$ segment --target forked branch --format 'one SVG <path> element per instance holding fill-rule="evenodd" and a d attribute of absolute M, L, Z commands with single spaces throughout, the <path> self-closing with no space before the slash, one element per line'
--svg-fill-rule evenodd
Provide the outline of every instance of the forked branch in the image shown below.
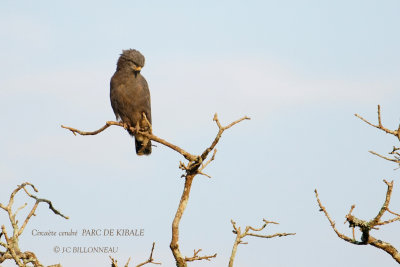
<path fill-rule="evenodd" d="M 170 247 L 176 261 L 177 267 L 186 267 L 188 261 L 201 260 L 208 260 L 217 256 L 216 254 L 209 256 L 198 256 L 199 250 L 196 251 L 192 257 L 184 257 L 181 253 L 179 247 L 179 224 L 185 210 L 188 202 L 192 184 L 194 177 L 198 174 L 204 175 L 210 178 L 211 177 L 203 172 L 206 166 L 210 164 L 215 158 L 216 152 L 217 152 L 215 148 L 221 137 L 224 131 L 244 120 L 250 119 L 249 117 L 245 116 L 231 123 L 226 126 L 222 126 L 216 113 L 213 118 L 218 127 L 218 132 L 216 136 L 209 147 L 206 148 L 201 155 L 194 155 L 175 145 L 167 141 L 156 136 L 150 130 L 150 133 L 141 129 L 131 127 L 121 122 L 107 121 L 105 126 L 93 132 L 86 132 L 71 127 L 63 126 L 60 127 L 70 130 L 74 135 L 78 134 L 83 135 L 95 135 L 103 131 L 112 125 L 120 126 L 125 128 L 129 127 L 130 131 L 135 135 L 142 135 L 153 141 L 160 143 L 174 150 L 182 155 L 188 162 L 186 163 L 180 162 L 179 167 L 185 173 L 181 176 L 185 178 L 185 183 L 177 211 L 172 224 L 172 237 Z M 211 151 L 214 151 L 210 159 L 206 161 Z"/>
<path fill-rule="evenodd" d="M 145 131 L 141 131 L 141 129 L 138 129 L 134 127 L 130 127 L 125 124 L 121 122 L 109 121 L 107 121 L 105 125 L 99 129 L 91 132 L 83 131 L 70 127 L 62 125 L 60 126 L 63 128 L 70 130 L 74 135 L 78 134 L 83 136 L 88 135 L 96 135 L 107 129 L 109 127 L 113 125 L 125 128 L 129 127 L 130 131 L 135 134 L 139 134 L 145 136 L 151 140 L 162 144 L 174 150 L 184 156 L 187 160 L 191 161 L 196 159 L 193 155 L 187 152 L 181 148 L 162 139 L 152 134 Z"/>
<path fill-rule="evenodd" d="M 215 114 L 213 119 L 216 123 L 219 129 L 218 133 L 209 147 L 205 149 L 201 156 L 196 156 L 196 161 L 191 161 L 186 165 L 181 162 L 180 166 L 185 172 L 184 176 L 185 178 L 185 183 L 184 188 L 177 211 L 174 218 L 172 225 L 172 237 L 170 247 L 172 251 L 176 261 L 178 267 L 186 267 L 188 261 L 207 259 L 213 258 L 217 255 L 198 257 L 197 254 L 200 250 L 192 257 L 183 257 L 179 249 L 179 227 L 180 221 L 185 210 L 188 202 L 191 188 L 194 177 L 198 174 L 206 175 L 203 172 L 204 168 L 212 161 L 214 160 L 216 152 L 215 146 L 216 146 L 221 137 L 223 132 L 231 127 L 236 124 L 242 121 L 251 118 L 245 117 L 239 119 L 224 127 L 219 122 L 217 114 Z M 203 163 L 206 159 L 209 154 L 213 150 L 214 150 L 213 154 L 209 160 Z"/>
<path fill-rule="evenodd" d="M 259 228 L 255 228 L 251 226 L 246 226 L 244 231 L 242 234 L 241 229 L 241 227 L 237 227 L 235 221 L 231 220 L 232 225 L 234 230 L 232 232 L 237 235 L 232 249 L 231 256 L 229 262 L 229 267 L 232 267 L 233 265 L 237 250 L 238 245 L 241 244 L 247 244 L 247 242 L 243 242 L 242 239 L 247 236 L 252 236 L 262 238 L 268 238 L 281 237 L 291 235 L 295 235 L 295 233 L 276 233 L 271 235 L 267 235 L 257 234 L 254 232 L 259 232 L 263 230 L 268 224 L 279 224 L 279 223 L 263 219 L 264 224 L 260 227 Z"/>
<path fill-rule="evenodd" d="M 378 105 L 378 112 L 377 110 L 378 116 L 378 124 L 376 125 L 371 123 L 365 119 L 361 116 L 357 114 L 354 115 L 359 118 L 371 126 L 372 126 L 385 132 L 393 135 L 399 139 L 400 142 L 400 124 L 397 130 L 391 130 L 383 126 L 381 119 L 381 112 L 380 105 Z"/>
<path fill-rule="evenodd" d="M 154 262 L 153 255 L 155 244 L 155 242 L 153 242 L 153 243 L 150 255 L 148 259 L 148 260 L 137 265 L 136 266 L 136 267 L 140 267 L 150 263 L 153 264 L 157 265 L 161 265 L 162 264 L 158 262 Z M 110 256 L 109 256 L 112 262 L 111 265 L 111 267 L 118 267 L 118 263 L 116 259 L 115 259 Z M 129 258 L 127 262 L 124 266 L 124 267 L 128 267 L 128 266 L 130 262 L 131 258 Z"/>
<path fill-rule="evenodd" d="M 197 249 L 199 250 L 194 250 L 194 253 L 192 257 L 185 257 L 185 261 L 187 262 L 199 260 L 206 260 L 210 261 L 211 258 L 215 258 L 217 256 L 216 252 L 214 255 L 206 256 L 201 256 L 197 255 L 203 250 L 201 249 Z"/>
<path fill-rule="evenodd" d="M 381 130 L 398 138 L 399 142 L 400 140 L 400 123 L 397 130 L 391 130 L 383 126 L 381 118 L 381 109 L 379 104 L 378 106 L 378 112 L 377 110 L 378 116 L 378 124 L 374 124 L 365 119 L 361 116 L 357 114 L 353 114 L 371 126 Z M 369 151 L 370 153 L 375 155 L 386 160 L 394 162 L 400 165 L 400 154 L 399 152 L 400 148 L 394 147 L 393 148 L 392 152 L 389 152 L 389 154 L 393 155 L 393 158 L 386 157 L 380 154 L 373 151 Z"/>
<path fill-rule="evenodd" d="M 377 230 L 377 226 L 380 226 L 395 222 L 400 220 L 400 215 L 389 210 L 389 206 L 393 187 L 393 182 L 384 181 L 387 186 L 387 190 L 385 199 L 384 203 L 376 216 L 372 219 L 368 221 L 362 220 L 352 215 L 355 205 L 352 205 L 349 212 L 345 217 L 347 222 L 349 223 L 349 227 L 352 228 L 352 238 L 346 235 L 339 232 L 334 221 L 331 218 L 325 207 L 321 204 L 317 190 L 315 190 L 315 194 L 320 210 L 320 211 L 324 212 L 325 216 L 330 223 L 333 230 L 334 230 L 338 237 L 350 243 L 357 245 L 370 245 L 378 248 L 383 250 L 389 254 L 394 259 L 400 264 L 400 254 L 390 243 L 377 239 L 370 235 L 370 232 L 372 229 Z M 389 220 L 383 221 L 381 219 L 385 212 L 389 212 L 391 214 L 397 216 Z M 360 240 L 356 240 L 354 233 L 354 228 L 358 228 L 362 234 Z"/>
<path fill-rule="evenodd" d="M 6 250 L 4 251 L 0 251 L 0 264 L 6 260 L 14 260 L 17 265 L 21 267 L 25 266 L 30 263 L 34 266 L 41 267 L 43 266 L 39 261 L 34 253 L 29 251 L 22 252 L 19 247 L 19 238 L 23 232 L 30 219 L 34 215 L 39 203 L 44 202 L 49 205 L 49 209 L 53 211 L 53 213 L 67 219 L 69 218 L 54 208 L 52 202 L 46 199 L 39 198 L 34 195 L 30 193 L 26 187 L 30 186 L 35 192 L 39 192 L 33 184 L 27 182 L 20 185 L 11 193 L 8 204 L 4 205 L 0 203 L 0 208 L 6 211 L 8 215 L 12 228 L 12 235 L 9 235 L 4 224 L 1 227 L 0 238 L 0 246 Z M 18 220 L 16 218 L 17 213 L 28 205 L 26 203 L 20 207 L 14 212 L 12 211 L 14 200 L 16 195 L 22 188 L 30 198 L 35 199 L 35 203 L 31 210 L 20 227 L 18 224 Z M 6 242 L 1 241 L 2 236 Z M 54 266 L 62 266 L 58 264 L 59 265 L 51 265 Z"/>

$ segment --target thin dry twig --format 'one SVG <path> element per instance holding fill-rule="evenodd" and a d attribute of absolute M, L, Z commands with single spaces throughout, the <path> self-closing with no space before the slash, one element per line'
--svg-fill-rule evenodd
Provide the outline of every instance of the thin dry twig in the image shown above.
<path fill-rule="evenodd" d="M 138 129 L 134 127 L 130 127 L 125 124 L 121 122 L 109 121 L 107 121 L 105 125 L 99 129 L 95 131 L 87 132 L 88 131 L 83 131 L 70 127 L 62 125 L 60 126 L 63 128 L 70 130 L 74 135 L 78 134 L 83 136 L 90 135 L 96 135 L 109 127 L 113 125 L 118 126 L 125 128 L 129 127 L 130 131 L 134 134 L 138 134 L 146 136 L 149 139 L 164 145 L 174 150 L 184 156 L 187 160 L 192 161 L 196 159 L 193 155 L 187 152 L 181 148 L 173 144 L 172 144 L 165 140 L 147 132 L 138 130 Z"/>
<path fill-rule="evenodd" d="M 212 177 L 202 172 L 210 163 L 212 161 L 215 159 L 215 154 L 216 156 L 217 149 L 214 149 L 213 155 L 212 156 L 206 163 L 202 164 L 200 168 L 199 168 L 197 172 L 199 173 L 197 174 L 203 175 L 209 178 L 210 178 Z"/>
<path fill-rule="evenodd" d="M 6 260 L 13 259 L 18 266 L 25 266 L 30 263 L 34 266 L 41 267 L 43 266 L 39 261 L 34 253 L 29 251 L 21 252 L 19 245 L 19 238 L 23 232 L 27 224 L 31 218 L 34 214 L 40 202 L 45 202 L 49 205 L 49 209 L 51 209 L 55 214 L 67 219 L 69 218 L 64 215 L 54 208 L 52 202 L 46 199 L 42 199 L 35 196 L 28 191 L 26 187 L 29 186 L 36 192 L 39 192 L 34 185 L 27 182 L 20 185 L 11 193 L 8 204 L 4 205 L 0 203 L 0 208 L 6 211 L 8 215 L 13 231 L 12 235 L 9 236 L 4 225 L 1 226 L 0 238 L 4 236 L 5 242 L 0 242 L 0 246 L 6 249 L 4 252 L 0 252 L 0 264 Z M 28 196 L 36 200 L 34 205 L 29 213 L 25 219 L 21 227 L 18 225 L 18 221 L 16 218 L 17 213 L 28 205 L 26 203 L 22 206 L 17 209 L 13 214 L 12 207 L 14 203 L 14 199 L 16 195 L 22 188 Z M 56 264 L 51 266 L 62 266 L 58 264 Z"/>
<path fill-rule="evenodd" d="M 118 261 L 110 256 L 108 257 L 110 258 L 112 262 L 111 267 L 118 267 Z M 130 259 L 131 258 L 129 258 L 128 263 Z"/>
<path fill-rule="evenodd" d="M 378 123 L 377 125 L 373 124 L 361 116 L 357 114 L 353 114 L 362 120 L 369 125 L 376 128 L 381 130 L 398 138 L 399 142 L 400 140 L 400 123 L 397 130 L 391 130 L 383 126 L 381 119 L 381 109 L 379 104 L 378 107 Z M 386 157 L 380 154 L 373 151 L 369 151 L 370 153 L 375 155 L 386 160 L 394 162 L 398 164 L 400 169 L 400 157 L 399 148 L 393 147 L 393 151 L 388 153 L 394 155 L 394 158 L 392 158 Z"/>
<path fill-rule="evenodd" d="M 369 121 L 365 119 L 361 116 L 357 114 L 353 114 L 371 126 L 381 130 L 389 134 L 391 134 L 398 138 L 400 142 L 400 124 L 397 130 L 391 130 L 383 126 L 382 122 L 381 121 L 381 112 L 380 105 L 378 105 L 378 125 L 373 124 L 369 122 Z"/>
<path fill-rule="evenodd" d="M 231 222 L 232 225 L 234 230 L 232 232 L 237 235 L 236 236 L 235 241 L 233 246 L 229 263 L 229 267 L 232 267 L 233 265 L 237 250 L 238 245 L 241 244 L 247 244 L 247 242 L 243 242 L 242 239 L 247 236 L 252 236 L 262 238 L 268 238 L 281 237 L 291 235 L 295 235 L 295 233 L 277 233 L 270 235 L 264 235 L 252 233 L 255 232 L 259 232 L 263 230 L 268 224 L 279 224 L 279 223 L 271 221 L 267 221 L 266 219 L 263 219 L 264 224 L 260 227 L 259 228 L 255 228 L 251 226 L 246 226 L 244 231 L 242 234 L 241 230 L 241 227 L 237 227 L 235 222 L 232 219 Z"/>
<path fill-rule="evenodd" d="M 382 155 L 380 155 L 380 154 L 373 151 L 369 151 L 370 153 L 386 160 L 394 162 L 398 164 L 400 164 L 400 158 L 397 156 L 396 156 L 392 159 L 393 158 L 386 157 Z"/>
<path fill-rule="evenodd" d="M 194 250 L 194 253 L 192 257 L 185 257 L 185 261 L 188 262 L 199 260 L 205 260 L 210 261 L 211 258 L 215 258 L 217 256 L 216 252 L 214 255 L 204 256 L 200 256 L 197 254 L 203 250 L 201 249 L 197 249 L 199 250 Z"/>
<path fill-rule="evenodd" d="M 154 262 L 153 255 L 155 244 L 155 242 L 153 242 L 153 243 L 150 255 L 147 261 L 144 262 L 139 264 L 140 265 L 135 266 L 137 267 L 144 266 L 144 265 L 149 263 L 158 265 L 162 265 L 160 264 L 162 263 Z"/>
<path fill-rule="evenodd" d="M 153 255 L 155 244 L 155 242 L 153 242 L 151 252 L 149 257 L 148 260 L 137 265 L 136 266 L 136 267 L 140 267 L 150 263 L 153 264 L 157 265 L 161 265 L 161 263 L 155 262 L 154 263 Z M 110 256 L 108 257 L 112 260 L 111 265 L 111 267 L 118 267 L 118 261 Z M 127 262 L 124 266 L 124 267 L 128 267 L 129 264 L 131 259 L 130 257 Z"/>
<path fill-rule="evenodd" d="M 368 244 L 383 250 L 389 254 L 394 259 L 400 264 L 400 253 L 389 243 L 377 239 L 370 235 L 370 231 L 373 229 L 377 229 L 376 226 L 384 225 L 400 220 L 400 216 L 396 213 L 389 212 L 389 205 L 391 197 L 393 186 L 393 181 L 389 182 L 385 180 L 383 180 L 387 186 L 387 190 L 385 199 L 384 203 L 376 216 L 372 219 L 368 221 L 362 220 L 352 215 L 355 205 L 352 206 L 349 212 L 345 217 L 350 227 L 354 229 L 355 227 L 359 228 L 362 233 L 361 239 L 360 241 L 356 240 L 353 231 L 353 239 L 339 232 L 336 227 L 334 222 L 329 215 L 326 209 L 322 204 L 319 198 L 317 190 L 315 188 L 315 194 L 320 210 L 320 211 L 324 212 L 325 216 L 330 223 L 332 228 L 338 236 L 340 238 L 350 243 L 357 245 L 368 245 Z M 382 217 L 386 211 L 397 216 L 398 217 L 385 221 L 381 221 Z"/>

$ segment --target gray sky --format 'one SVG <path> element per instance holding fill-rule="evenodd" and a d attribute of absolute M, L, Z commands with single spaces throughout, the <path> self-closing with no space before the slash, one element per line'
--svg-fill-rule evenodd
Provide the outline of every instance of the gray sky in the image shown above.
<path fill-rule="evenodd" d="M 113 127 L 94 137 L 75 136 L 59 127 L 63 124 L 86 130 L 95 130 L 114 117 L 109 101 L 109 80 L 115 70 L 117 59 L 123 48 L 139 49 L 147 59 L 143 71 L 151 90 L 154 133 L 194 153 L 201 153 L 214 137 L 218 129 L 212 119 L 216 111 L 222 123 L 226 124 L 245 115 L 253 118 L 227 130 L 219 144 L 216 159 L 205 171 L 213 178 L 197 177 L 193 186 L 190 201 L 181 223 L 180 248 L 185 255 L 191 256 L 193 249 L 201 248 L 205 254 L 218 253 L 218 257 L 210 262 L 191 263 L 190 266 L 226 266 L 234 240 L 230 218 L 240 225 L 260 226 L 263 218 L 280 222 L 279 226 L 269 226 L 264 233 L 297 232 L 296 236 L 269 240 L 248 238 L 249 244 L 239 246 L 235 266 L 398 266 L 389 255 L 372 247 L 355 246 L 338 239 L 317 206 L 313 192 L 318 187 L 321 199 L 342 232 L 350 234 L 350 229 L 342 223 L 351 205 L 356 204 L 354 214 L 363 219 L 372 219 L 384 201 L 386 186 L 381 179 L 395 180 L 391 209 L 400 212 L 399 171 L 392 170 L 397 166 L 369 154 L 368 149 L 386 154 L 398 143 L 395 138 L 368 126 L 352 115 L 356 112 L 375 123 L 377 103 L 382 105 L 383 124 L 390 128 L 397 128 L 399 121 L 400 22 L 398 1 L 223 1 L 65 1 L 4 1 L 0 5 L 0 86 L 2 131 L 0 141 L 0 202 L 5 203 L 12 190 L 23 181 L 31 181 L 39 190 L 38 196 L 51 199 L 56 207 L 72 218 L 67 221 L 53 214 L 42 204 L 20 241 L 22 250 L 32 250 L 46 266 L 59 262 L 66 266 L 109 266 L 108 254 L 58 254 L 53 252 L 53 246 L 118 246 L 118 253 L 112 255 L 122 263 L 130 256 L 135 264 L 148 259 L 152 241 L 157 241 L 154 258 L 165 266 L 175 266 L 169 248 L 171 223 L 184 185 L 178 165 L 181 155 L 160 145 L 154 148 L 151 157 L 137 157 L 134 151 L 134 142 L 121 128 Z M 38 237 L 31 234 L 32 229 L 62 231 L 106 228 L 146 229 L 144 237 Z M 373 234 L 400 248 L 400 225 L 392 224 Z M 8 225 L 5 215 L 0 213 L 0 223 Z M 21 194 L 18 204 L 27 201 Z"/>

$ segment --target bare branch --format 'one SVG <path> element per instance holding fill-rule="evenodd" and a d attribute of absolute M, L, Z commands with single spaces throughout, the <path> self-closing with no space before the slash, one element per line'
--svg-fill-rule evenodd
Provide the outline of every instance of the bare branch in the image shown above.
<path fill-rule="evenodd" d="M 245 117 L 234 122 L 225 127 L 221 126 L 217 116 L 215 113 L 214 118 L 219 128 L 217 135 L 210 146 L 206 149 L 204 151 L 201 156 L 194 156 L 195 160 L 191 161 L 185 166 L 181 161 L 180 166 L 181 169 L 185 170 L 186 174 L 182 176 L 185 177 L 185 183 L 184 188 L 177 211 L 174 218 L 172 225 L 172 237 L 171 241 L 170 246 L 178 267 L 186 267 L 188 259 L 199 260 L 205 259 L 208 260 L 211 258 L 216 257 L 216 254 L 212 256 L 196 257 L 194 256 L 189 258 L 182 255 L 179 249 L 179 227 L 180 221 L 185 210 L 188 202 L 192 183 L 194 178 L 198 174 L 207 175 L 202 172 L 209 163 L 215 159 L 216 149 L 214 150 L 213 155 L 204 165 L 203 162 L 207 157 L 210 151 L 214 149 L 220 138 L 223 132 L 223 131 L 244 120 L 249 118 Z"/>
<path fill-rule="evenodd" d="M 21 186 L 28 196 L 36 200 L 36 202 L 33 207 L 32 209 L 26 218 L 18 233 L 18 235 L 21 235 L 27 224 L 30 219 L 35 212 L 40 202 L 44 202 L 48 204 L 50 210 L 52 210 L 54 214 L 58 215 L 66 219 L 69 219 L 69 217 L 62 214 L 62 213 L 55 209 L 51 201 L 46 199 L 39 198 L 32 194 L 26 189 L 26 185 L 30 185 L 35 191 L 36 192 L 38 192 L 36 188 L 32 184 L 28 183 L 24 183 L 26 184 L 22 184 Z"/>
<path fill-rule="evenodd" d="M 273 221 L 269 221 L 265 219 L 262 220 L 267 224 L 276 224 L 276 225 L 280 223 L 278 223 Z"/>
<path fill-rule="evenodd" d="M 118 267 L 118 261 L 110 256 L 109 256 L 112 262 L 111 265 L 111 267 Z M 128 266 L 130 262 L 131 258 L 128 258 L 128 260 L 126 264 L 125 263 L 124 267 L 128 267 Z"/>
<path fill-rule="evenodd" d="M 295 235 L 295 233 L 276 233 L 272 235 L 262 235 L 251 233 L 249 233 L 245 236 L 251 236 L 263 238 L 268 238 L 281 237 L 291 235 Z"/>
<path fill-rule="evenodd" d="M 89 132 L 83 131 L 70 127 L 62 125 L 61 126 L 61 127 L 69 130 L 76 136 L 77 133 L 81 135 L 96 135 L 101 132 L 103 131 L 112 125 L 119 125 L 119 123 L 118 122 L 114 122 L 117 124 L 113 124 L 115 123 L 111 121 L 107 121 L 105 125 L 99 129 L 95 131 Z M 121 126 L 124 127 L 124 125 Z"/>
<path fill-rule="evenodd" d="M 400 133 L 398 129 L 396 130 L 391 130 L 387 128 L 386 128 L 382 125 L 381 118 L 380 105 L 378 105 L 378 125 L 375 125 L 371 123 L 359 115 L 358 114 L 354 114 L 355 116 L 359 118 L 365 122 L 369 125 L 376 128 L 381 130 L 389 134 L 391 134 L 397 137 L 399 140 L 400 142 Z"/>
<path fill-rule="evenodd" d="M 346 241 L 351 243 L 358 244 L 359 242 L 354 240 L 347 236 L 341 233 L 337 230 L 335 222 L 332 220 L 328 213 L 326 209 L 322 204 L 319 198 L 317 189 L 314 190 L 315 194 L 318 204 L 320 208 L 320 211 L 323 211 L 326 217 L 329 221 L 333 229 L 338 236 L 340 238 Z M 351 208 L 351 210 L 350 213 L 352 210 Z"/>
<path fill-rule="evenodd" d="M 216 123 L 219 129 L 217 134 L 210 146 L 204 150 L 204 152 L 200 155 L 194 155 L 187 152 L 181 148 L 162 139 L 152 134 L 152 130 L 150 133 L 139 128 L 129 127 L 130 131 L 135 135 L 142 135 L 153 141 L 160 143 L 174 150 L 184 156 L 189 161 L 186 165 L 180 161 L 179 168 L 186 173 L 181 176 L 185 178 L 185 182 L 184 189 L 182 193 L 178 208 L 175 215 L 172 225 L 172 237 L 170 247 L 176 261 L 178 267 L 187 267 L 186 261 L 207 259 L 208 260 L 216 256 L 217 255 L 199 257 L 197 254 L 192 257 L 184 257 L 179 250 L 179 224 L 187 205 L 189 198 L 192 183 L 194 178 L 197 174 L 204 175 L 210 178 L 211 177 L 203 172 L 203 171 L 206 166 L 215 159 L 216 150 L 215 148 L 221 137 L 223 132 L 241 121 L 251 119 L 246 116 L 231 123 L 226 126 L 222 126 L 218 118 L 217 114 L 215 114 L 213 119 Z M 112 125 L 123 127 L 126 129 L 128 126 L 121 122 L 107 121 L 105 126 L 104 126 L 98 130 L 91 132 L 86 132 L 62 125 L 61 127 L 69 130 L 75 134 L 77 133 L 81 135 L 95 135 L 103 131 Z M 212 150 L 214 150 L 212 157 L 207 162 L 203 163 L 206 159 Z M 151 125 L 148 120 L 147 122 L 151 129 Z"/>
<path fill-rule="evenodd" d="M 386 157 L 377 153 L 373 151 L 369 151 L 370 153 L 375 155 L 386 160 L 394 162 L 398 164 L 400 164 L 400 159 L 396 157 L 394 159 Z"/>
<path fill-rule="evenodd" d="M 49 208 L 55 213 L 65 218 L 69 218 L 57 211 L 49 200 L 43 199 L 38 198 L 30 193 L 26 188 L 26 186 L 30 186 L 36 192 L 38 192 L 34 185 L 27 182 L 20 185 L 11 193 L 9 201 L 7 205 L 0 204 L 0 207 L 7 212 L 13 231 L 13 235 L 9 236 L 4 225 L 2 225 L 1 230 L 0 237 L 4 236 L 6 243 L 0 242 L 0 245 L 7 250 L 4 252 L 0 252 L 0 263 L 5 262 L 3 261 L 13 259 L 18 266 L 26 266 L 30 263 L 37 267 L 44 267 L 39 261 L 34 253 L 29 251 L 21 252 L 19 248 L 19 238 L 30 219 L 32 215 L 33 216 L 36 209 L 40 202 L 45 202 L 49 204 Z M 27 206 L 27 203 L 20 207 L 13 213 L 12 211 L 12 207 L 14 203 L 14 199 L 16 195 L 22 188 L 28 196 L 36 200 L 36 201 L 32 209 L 24 221 L 20 229 L 18 225 L 18 220 L 16 220 L 16 216 L 20 210 Z M 56 265 L 51 265 L 61 267 L 61 265 Z"/>
<path fill-rule="evenodd" d="M 398 216 L 400 216 L 400 214 L 396 213 L 392 211 L 387 207 L 387 211 L 392 214 Z"/>
<path fill-rule="evenodd" d="M 161 265 L 161 263 L 154 262 L 153 255 L 155 244 L 155 242 L 153 242 L 151 252 L 149 258 L 144 262 L 137 265 L 136 266 L 136 267 L 140 267 L 150 263 L 153 264 L 157 265 Z M 110 256 L 109 256 L 112 262 L 111 265 L 111 267 L 118 267 L 118 263 L 116 259 L 115 259 Z M 131 258 L 129 258 L 127 262 L 124 266 L 124 267 L 128 267 L 128 266 L 130 262 Z"/>
<path fill-rule="evenodd" d="M 54 214 L 58 215 L 66 219 L 69 219 L 69 217 L 64 215 L 56 209 L 54 207 L 51 201 L 46 199 L 39 198 L 34 195 L 30 194 L 26 189 L 27 188 L 23 187 L 24 191 L 32 198 L 36 200 L 37 203 L 44 202 L 48 204 L 50 210 L 52 210 Z M 31 185 L 30 183 L 29 185 Z"/>
<path fill-rule="evenodd" d="M 117 260 L 116 260 L 110 256 L 108 257 L 110 258 L 112 262 L 111 267 L 118 267 Z M 130 257 L 129 259 L 127 265 L 129 263 Z"/>
<path fill-rule="evenodd" d="M 250 120 L 250 118 L 246 116 L 239 119 L 235 121 L 224 127 L 220 124 L 217 113 L 215 113 L 213 120 L 215 121 L 219 129 L 218 133 L 211 145 L 203 152 L 201 156 L 202 160 L 205 160 L 210 152 L 213 150 L 221 137 L 223 132 L 236 124 L 244 120 Z"/>
<path fill-rule="evenodd" d="M 150 255 L 147 261 L 144 262 L 136 266 L 137 267 L 144 266 L 146 264 L 150 263 L 158 265 L 161 265 L 161 263 L 154 262 L 153 255 L 154 248 L 155 246 L 155 242 L 153 242 L 153 243 Z M 127 267 L 127 265 L 125 266 Z"/>
<path fill-rule="evenodd" d="M 387 186 L 387 191 L 384 203 L 379 211 L 377 215 L 374 219 L 370 221 L 370 224 L 372 227 L 378 224 L 383 215 L 387 210 L 387 209 L 389 206 L 391 196 L 393 187 L 393 181 L 389 182 L 385 180 L 383 180 L 384 182 Z"/>
<path fill-rule="evenodd" d="M 395 155 L 400 156 L 400 153 L 396 151 L 400 151 L 400 148 L 393 146 L 392 152 L 388 153 L 391 154 Z"/>
<path fill-rule="evenodd" d="M 164 145 L 174 150 L 184 156 L 187 160 L 192 161 L 196 160 L 195 156 L 187 152 L 181 148 L 175 145 L 168 142 L 167 141 L 147 132 L 141 131 L 137 131 L 139 130 L 134 127 L 129 127 L 130 130 L 134 135 L 138 134 L 146 136 L 149 139 Z M 89 132 L 83 131 L 70 127 L 62 125 L 61 126 L 61 127 L 69 130 L 75 135 L 77 134 L 85 136 L 86 135 L 96 135 L 109 127 L 113 125 L 122 127 L 123 128 L 127 128 L 128 126 L 122 122 L 108 121 L 107 120 L 106 125 L 95 131 Z"/>
<path fill-rule="evenodd" d="M 13 216 L 13 218 L 14 220 L 19 211 L 26 207 L 27 205 L 27 203 L 23 203 L 25 204 L 23 205 L 16 210 Z"/>
<path fill-rule="evenodd" d="M 400 124 L 397 130 L 391 130 L 383 126 L 381 119 L 381 114 L 380 105 L 378 105 L 378 125 L 373 124 L 368 121 L 356 113 L 355 116 L 359 118 L 371 126 L 381 130 L 398 138 L 399 142 L 400 140 Z M 371 153 L 379 157 L 392 162 L 399 164 L 399 167 L 396 169 L 400 168 L 400 156 L 399 149 L 394 146 L 392 152 L 388 153 L 394 155 L 394 158 L 392 158 L 386 157 L 373 151 L 368 151 Z"/>
<path fill-rule="evenodd" d="M 235 241 L 233 246 L 229 263 L 229 267 L 232 267 L 233 265 L 237 250 L 238 245 L 241 244 L 247 244 L 247 242 L 243 242 L 242 239 L 243 238 L 247 236 L 252 236 L 262 238 L 270 238 L 286 236 L 291 235 L 295 235 L 295 233 L 278 233 L 271 235 L 264 235 L 253 233 L 254 232 L 257 232 L 261 231 L 269 224 L 279 224 L 277 223 L 272 221 L 268 221 L 264 219 L 263 220 L 264 224 L 260 227 L 259 228 L 255 228 L 251 226 L 246 226 L 245 229 L 244 233 L 241 233 L 241 228 L 236 226 L 236 222 L 234 222 L 231 218 L 231 223 L 233 227 L 233 233 L 237 235 L 236 236 Z M 249 230 L 254 231 L 252 232 Z"/>
<path fill-rule="evenodd" d="M 217 149 L 214 149 L 214 151 L 212 156 L 204 165 L 203 163 L 200 169 L 199 167 L 199 173 L 208 166 L 209 163 L 215 159 L 215 154 L 216 156 Z M 209 178 L 211 178 L 210 176 Z"/>
<path fill-rule="evenodd" d="M 205 260 L 210 261 L 211 258 L 215 258 L 217 256 L 216 252 L 214 255 L 206 256 L 199 256 L 198 253 L 203 250 L 201 249 L 196 250 L 198 251 L 194 250 L 194 255 L 191 257 L 185 257 L 185 261 L 188 262 L 199 260 Z"/>
<path fill-rule="evenodd" d="M 338 236 L 340 238 L 350 243 L 357 245 L 368 245 L 368 244 L 381 249 L 391 255 L 393 259 L 400 263 L 400 253 L 390 244 L 381 240 L 379 240 L 370 235 L 370 231 L 373 229 L 377 229 L 376 226 L 384 225 L 400 220 L 400 218 L 397 213 L 390 212 L 389 209 L 389 205 L 393 187 L 393 181 L 391 182 L 384 180 L 385 184 L 388 186 L 386 195 L 384 203 L 378 213 L 374 218 L 369 221 L 362 220 L 352 215 L 355 205 L 352 206 L 349 212 L 345 217 L 351 228 L 353 232 L 353 237 L 352 239 L 338 231 L 333 220 L 330 217 L 327 211 L 320 201 L 317 190 L 315 190 L 315 195 L 321 212 L 322 210 L 329 221 L 333 229 Z M 381 219 L 386 211 L 388 211 L 392 214 L 394 214 L 398 217 L 382 222 Z M 356 226 L 362 231 L 361 241 L 355 240 L 354 229 Z"/>

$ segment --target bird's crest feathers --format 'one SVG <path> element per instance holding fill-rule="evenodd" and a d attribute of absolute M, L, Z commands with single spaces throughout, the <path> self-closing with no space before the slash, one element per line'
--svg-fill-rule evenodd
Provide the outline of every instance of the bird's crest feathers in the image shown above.
<path fill-rule="evenodd" d="M 118 60 L 117 65 L 118 66 L 122 66 L 125 62 L 129 61 L 140 67 L 143 67 L 145 63 L 145 59 L 143 55 L 138 51 L 134 49 L 130 49 L 126 50 L 123 50 L 123 51 Z"/>

